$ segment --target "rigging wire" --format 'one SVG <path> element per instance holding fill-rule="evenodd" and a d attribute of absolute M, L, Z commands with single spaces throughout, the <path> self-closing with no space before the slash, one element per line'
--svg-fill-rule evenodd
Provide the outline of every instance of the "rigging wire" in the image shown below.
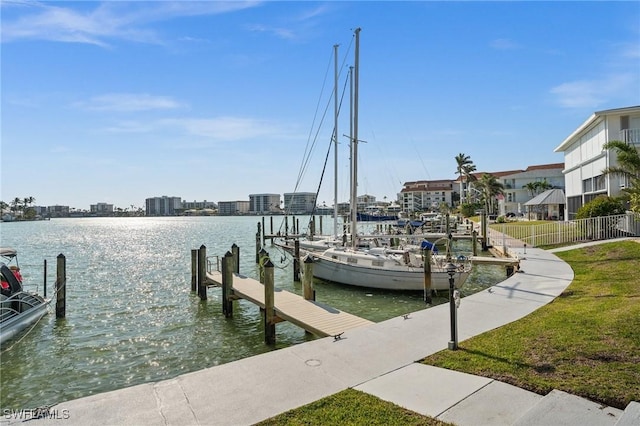
<path fill-rule="evenodd" d="M 326 86 L 327 77 L 329 72 L 331 63 L 333 61 L 330 60 L 325 73 L 325 78 L 323 82 L 321 93 L 319 97 L 313 121 L 306 144 L 302 162 L 299 170 L 298 175 L 294 189 L 294 193 L 298 191 L 300 185 L 308 169 L 312 154 L 317 142 L 319 133 L 331 104 L 331 100 L 333 99 L 333 92 L 328 100 L 317 129 L 312 138 L 313 130 L 318 114 L 320 102 L 321 98 Z M 347 50 L 344 55 L 341 63 L 339 76 L 341 76 L 349 53 L 353 44 L 353 36 L 352 39 Z M 322 173 L 323 174 L 326 167 L 327 160 L 326 158 Z M 284 227 L 284 223 L 280 223 L 280 231 Z M 316 198 L 318 197 L 320 186 L 316 192 Z M 316 206 L 314 205 L 312 215 L 315 210 Z M 331 142 L 333 142 L 333 132 L 332 133 Z M 289 211 L 285 211 L 285 215 L 289 213 Z M 343 92 L 342 98 L 344 98 L 344 90 Z M 340 105 L 343 104 L 341 100 Z"/>

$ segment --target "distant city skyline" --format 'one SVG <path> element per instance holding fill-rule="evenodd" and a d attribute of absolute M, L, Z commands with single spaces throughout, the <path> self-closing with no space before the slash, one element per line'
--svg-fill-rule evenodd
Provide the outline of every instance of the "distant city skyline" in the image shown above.
<path fill-rule="evenodd" d="M 143 207 L 145 198 L 164 195 L 202 201 L 246 200 L 251 193 L 315 192 L 322 178 L 317 204 L 334 204 L 333 152 L 329 152 L 333 127 L 333 46 L 339 44 L 339 86 L 341 106 L 338 130 L 338 203 L 349 200 L 349 117 L 348 68 L 353 65 L 353 29 L 361 27 L 359 122 L 359 193 L 393 200 L 406 181 L 456 179 L 456 155 L 467 154 L 480 171 L 493 172 L 564 161 L 554 149 L 595 111 L 640 104 L 640 10 L 636 2 L 356 2 L 248 1 L 48 2 L 8 0 L 1 4 L 2 92 L 1 200 L 34 196 L 36 205 L 65 205 L 83 210 L 98 202 Z"/>

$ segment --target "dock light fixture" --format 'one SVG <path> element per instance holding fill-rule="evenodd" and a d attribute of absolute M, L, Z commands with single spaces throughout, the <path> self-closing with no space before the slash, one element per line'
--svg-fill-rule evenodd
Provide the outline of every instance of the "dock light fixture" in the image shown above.
<path fill-rule="evenodd" d="M 453 263 L 449 262 L 445 266 L 447 272 L 449 276 L 449 291 L 450 311 L 451 333 L 451 337 L 448 343 L 448 349 L 452 350 L 456 350 L 458 348 L 457 327 L 457 309 L 456 302 L 454 296 L 455 289 L 454 284 L 454 277 L 456 273 L 457 267 Z"/>

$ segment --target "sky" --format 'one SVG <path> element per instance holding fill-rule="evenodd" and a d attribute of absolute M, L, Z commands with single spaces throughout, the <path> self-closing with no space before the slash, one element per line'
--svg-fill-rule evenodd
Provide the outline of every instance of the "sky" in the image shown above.
<path fill-rule="evenodd" d="M 163 1 L 61 2 L 1 1 L 1 200 L 34 197 L 36 206 L 65 205 L 82 210 L 102 201 L 123 208 L 144 207 L 146 197 L 175 196 L 187 201 L 245 201 L 252 194 L 318 191 L 318 204 L 334 205 L 334 153 L 331 140 L 334 122 L 334 45 L 338 45 L 338 202 L 349 201 L 349 69 L 354 65 L 355 29 L 361 27 L 358 76 L 358 193 L 390 202 L 408 181 L 456 179 L 456 155 L 467 154 L 480 172 L 497 172 L 565 161 L 554 149 L 596 111 L 640 105 L 640 3 L 633 1 L 571 2 L 303 1 Z"/>

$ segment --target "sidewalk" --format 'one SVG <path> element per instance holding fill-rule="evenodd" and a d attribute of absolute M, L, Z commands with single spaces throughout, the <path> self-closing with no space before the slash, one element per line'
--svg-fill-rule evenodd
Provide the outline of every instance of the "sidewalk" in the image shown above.
<path fill-rule="evenodd" d="M 419 364 L 415 362 L 447 347 L 450 332 L 449 305 L 445 304 L 347 332 L 340 339 L 324 338 L 180 376 L 170 380 L 145 384 L 65 402 L 51 408 L 50 412 L 62 419 L 41 419 L 29 421 L 31 425 L 51 424 L 82 425 L 249 425 L 348 388 L 359 389 L 414 411 L 463 426 L 510 424 L 532 425 L 549 423 L 575 425 L 614 425 L 622 410 L 604 408 L 580 399 L 585 409 L 574 414 L 566 403 L 576 397 L 556 391 L 545 397 L 490 379 Z M 556 298 L 573 280 L 572 268 L 552 253 L 539 249 L 515 249 L 522 260 L 520 272 L 488 290 L 463 298 L 458 313 L 458 333 L 460 341 L 521 318 Z M 564 424 L 550 414 L 572 418 Z M 539 412 L 535 412 L 536 403 L 547 401 Z"/>

